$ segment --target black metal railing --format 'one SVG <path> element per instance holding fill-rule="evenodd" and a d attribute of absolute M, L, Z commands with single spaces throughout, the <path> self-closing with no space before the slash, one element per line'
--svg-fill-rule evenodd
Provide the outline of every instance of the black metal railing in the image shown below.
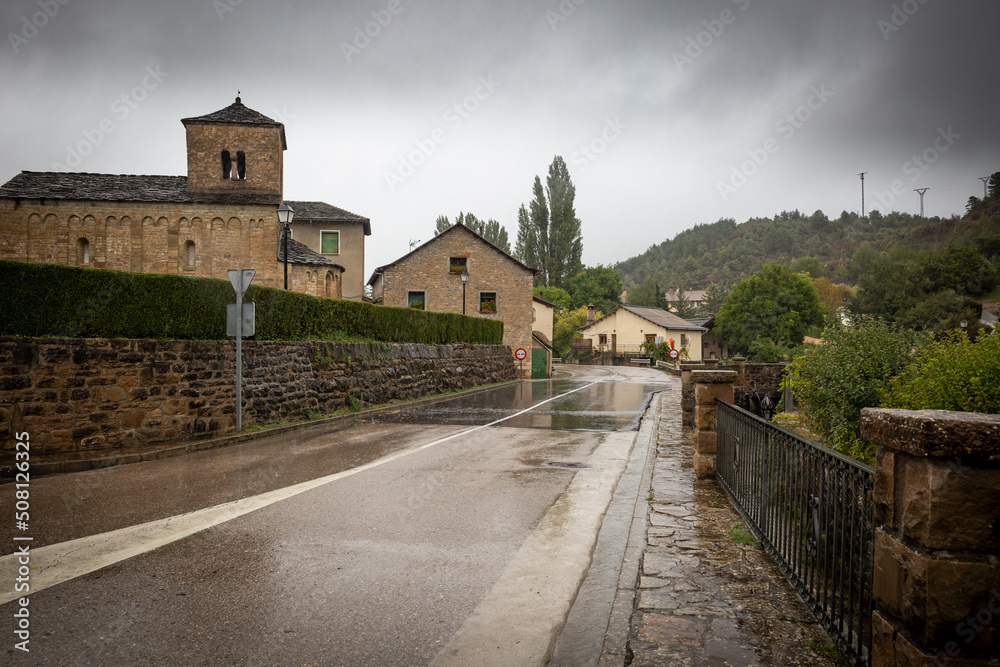
<path fill-rule="evenodd" d="M 854 665 L 869 665 L 871 641 L 873 546 L 874 533 L 872 499 L 874 469 L 843 455 L 810 442 L 734 406 L 717 401 L 717 479 L 764 546 L 827 629 L 841 651 Z"/>

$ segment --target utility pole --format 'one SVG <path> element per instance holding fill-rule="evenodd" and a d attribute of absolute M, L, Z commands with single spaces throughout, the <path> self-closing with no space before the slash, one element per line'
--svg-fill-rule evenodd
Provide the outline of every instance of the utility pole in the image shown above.
<path fill-rule="evenodd" d="M 866 214 L 865 207 L 865 202 L 864 198 L 865 192 L 864 187 L 864 183 L 865 175 L 869 172 L 863 172 L 859 174 L 861 180 L 862 200 L 861 217 L 864 218 Z"/>
<path fill-rule="evenodd" d="M 980 177 L 980 179 L 983 183 L 984 187 L 984 202 L 988 197 L 988 183 L 991 177 Z"/>
<path fill-rule="evenodd" d="M 920 215 L 922 219 L 925 217 L 924 212 L 924 194 L 931 188 L 922 188 L 913 190 L 918 193 L 920 197 Z"/>

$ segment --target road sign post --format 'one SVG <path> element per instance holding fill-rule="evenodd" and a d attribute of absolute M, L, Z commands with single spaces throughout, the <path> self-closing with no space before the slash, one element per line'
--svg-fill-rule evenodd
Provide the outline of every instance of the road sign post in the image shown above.
<path fill-rule="evenodd" d="M 515 352 L 515 358 L 519 360 L 520 364 L 520 372 L 521 378 L 523 381 L 523 363 L 527 355 L 527 351 L 523 348 L 518 348 Z"/>
<path fill-rule="evenodd" d="M 227 319 L 227 335 L 236 335 L 236 432 L 242 431 L 242 339 L 244 331 L 243 297 L 255 274 L 255 269 L 232 269 L 227 271 L 231 283 L 236 293 L 236 302 L 234 311 L 235 317 L 235 326 L 231 330 Z M 252 321 L 246 335 L 253 335 L 256 329 Z M 255 313 L 251 308 L 251 319 Z M 229 311 L 227 306 L 227 317 Z"/>

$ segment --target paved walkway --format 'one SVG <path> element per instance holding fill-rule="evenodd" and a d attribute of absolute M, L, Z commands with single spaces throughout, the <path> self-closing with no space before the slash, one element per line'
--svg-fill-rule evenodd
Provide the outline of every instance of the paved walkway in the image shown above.
<path fill-rule="evenodd" d="M 793 591 L 780 571 L 759 546 L 748 544 L 749 532 L 739 530 L 740 519 L 716 481 L 696 481 L 692 466 L 693 452 L 689 431 L 681 427 L 680 384 L 660 395 L 662 400 L 647 542 L 640 567 L 638 597 L 632 618 L 629 640 L 633 667 L 667 666 L 746 665 L 788 666 L 836 664 L 813 649 L 830 645 L 830 640 Z"/>

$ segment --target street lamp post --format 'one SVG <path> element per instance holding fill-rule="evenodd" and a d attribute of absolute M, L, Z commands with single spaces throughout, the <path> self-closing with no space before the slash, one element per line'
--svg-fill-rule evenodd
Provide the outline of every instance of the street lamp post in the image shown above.
<path fill-rule="evenodd" d="M 288 241 L 290 230 L 290 225 L 294 217 L 294 210 L 284 202 L 277 210 L 279 222 L 282 226 L 282 233 L 284 249 L 283 253 L 284 257 L 284 289 L 288 290 Z"/>
<path fill-rule="evenodd" d="M 463 289 L 463 315 L 467 314 L 466 313 L 466 286 L 468 281 L 469 275 L 467 269 L 462 271 L 461 277 Z"/>

